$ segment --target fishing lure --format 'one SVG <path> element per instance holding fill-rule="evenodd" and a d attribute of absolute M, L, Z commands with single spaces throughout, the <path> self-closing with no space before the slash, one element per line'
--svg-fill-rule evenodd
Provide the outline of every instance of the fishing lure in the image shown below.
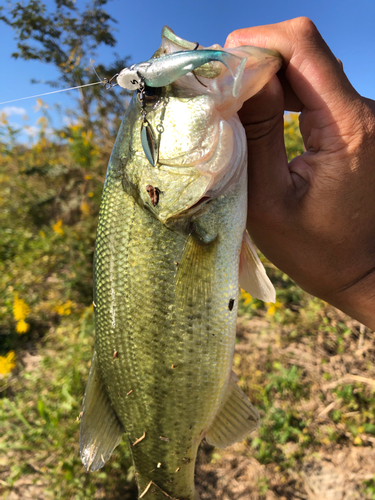
<path fill-rule="evenodd" d="M 199 50 L 180 51 L 133 65 L 128 68 L 124 68 L 117 76 L 117 83 L 122 87 L 128 90 L 139 90 L 145 85 L 149 87 L 163 87 L 169 85 L 179 78 L 209 62 L 216 61 L 220 62 L 229 70 L 232 75 L 234 80 L 233 91 L 233 96 L 237 97 L 239 89 L 238 87 L 246 62 L 246 57 L 240 57 L 221 50 L 213 50 L 207 49 Z"/>

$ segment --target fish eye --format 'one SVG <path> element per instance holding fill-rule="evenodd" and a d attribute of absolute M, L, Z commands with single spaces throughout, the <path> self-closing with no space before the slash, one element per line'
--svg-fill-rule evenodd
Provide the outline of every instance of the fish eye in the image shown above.
<path fill-rule="evenodd" d="M 144 92 L 142 93 L 145 104 L 147 105 L 156 103 L 159 99 L 161 94 L 161 88 L 160 88 L 145 86 Z M 142 98 L 139 92 L 138 97 L 139 102 L 141 102 Z"/>
<path fill-rule="evenodd" d="M 145 94 L 147 97 L 151 97 L 155 95 L 156 94 L 156 90 L 158 90 L 154 87 L 147 87 L 146 85 L 145 90 Z"/>

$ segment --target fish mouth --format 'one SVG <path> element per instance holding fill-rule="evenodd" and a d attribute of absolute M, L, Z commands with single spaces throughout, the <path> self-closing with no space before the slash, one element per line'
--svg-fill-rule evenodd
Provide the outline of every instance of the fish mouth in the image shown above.
<path fill-rule="evenodd" d="M 204 208 L 215 198 L 213 198 L 209 196 L 202 196 L 197 202 L 179 214 L 178 213 L 177 218 L 180 214 L 180 216 L 189 217 L 193 215 L 195 215 L 204 210 Z"/>
<path fill-rule="evenodd" d="M 206 204 L 211 201 L 212 201 L 213 198 L 208 196 L 204 196 L 188 209 L 189 211 L 194 210 L 202 206 L 202 204 Z"/>

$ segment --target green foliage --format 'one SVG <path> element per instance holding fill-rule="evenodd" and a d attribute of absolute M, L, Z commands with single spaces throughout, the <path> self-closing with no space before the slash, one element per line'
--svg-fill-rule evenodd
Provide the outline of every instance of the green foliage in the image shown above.
<path fill-rule="evenodd" d="M 74 87 L 86 84 L 88 78 L 98 81 L 91 66 L 99 46 L 104 45 L 114 47 L 116 43 L 113 26 L 116 20 L 107 13 L 104 8 L 108 0 L 93 0 L 82 9 L 79 2 L 68 0 L 55 0 L 54 10 L 49 10 L 41 0 L 30 0 L 26 3 L 10 2 L 7 11 L 2 7 L 0 19 L 14 29 L 17 45 L 17 51 L 11 55 L 15 58 L 21 58 L 27 60 L 37 60 L 53 66 L 59 73 L 59 80 L 46 82 L 54 87 Z M 77 90 L 79 110 L 78 116 L 85 129 L 89 130 L 96 126 L 96 135 L 102 135 L 110 123 L 114 121 L 115 131 L 119 124 L 117 117 L 122 115 L 124 104 L 122 95 L 113 90 L 105 93 L 100 85 Z M 96 71 L 103 77 L 111 77 L 127 64 L 127 58 L 121 58 L 115 54 L 115 60 L 108 65 L 95 64 Z"/>
<path fill-rule="evenodd" d="M 275 371 L 269 377 L 269 381 L 265 388 L 267 395 L 270 396 L 274 391 L 278 393 L 282 396 L 289 394 L 298 397 L 302 396 L 306 388 L 302 383 L 301 371 L 294 364 L 289 370 L 284 368 L 279 362 L 274 362 L 273 367 Z"/>
<path fill-rule="evenodd" d="M 299 128 L 299 121 L 298 114 L 294 113 L 287 113 L 284 118 L 284 138 L 287 154 L 288 160 L 291 160 L 298 155 L 303 154 L 304 150 L 303 140 L 302 139 Z"/>
<path fill-rule="evenodd" d="M 92 303 L 92 265 L 97 217 L 99 209 L 103 181 L 110 151 L 100 147 L 101 141 L 78 125 L 67 127 L 63 131 L 56 131 L 55 138 L 47 138 L 45 132 L 48 122 L 44 119 L 37 142 L 30 147 L 0 141 L 0 286 L 3 291 L 0 309 L 0 356 L 34 338 L 42 336 L 53 325 L 59 322 L 60 318 L 73 312 L 80 313 Z M 15 318 L 16 294 L 30 311 Z M 3 135 L 11 127 L 3 116 Z"/>
<path fill-rule="evenodd" d="M 309 396 L 309 386 L 303 379 L 303 372 L 294 365 L 288 369 L 282 366 L 280 362 L 274 361 L 270 372 L 266 376 L 258 395 L 259 401 L 258 406 L 262 411 L 264 415 L 261 428 L 259 429 L 258 436 L 251 440 L 251 445 L 256 451 L 255 456 L 260 463 L 267 464 L 275 462 L 284 469 L 293 466 L 295 459 L 299 457 L 302 449 L 313 441 L 313 436 L 308 432 L 309 416 L 299 411 L 295 407 L 300 398 Z M 300 446 L 290 451 L 284 450 L 283 446 L 289 443 L 296 443 Z"/>
<path fill-rule="evenodd" d="M 94 498 L 96 492 L 101 489 L 107 492 L 113 492 L 112 498 L 116 498 L 115 490 L 121 485 L 131 491 L 133 486 L 133 475 L 128 473 L 132 463 L 127 443 L 121 444 L 104 472 L 88 475 L 84 471 L 78 454 L 79 414 L 93 348 L 94 323 L 92 307 L 87 307 L 81 315 L 74 314 L 49 331 L 49 348 L 43 358 L 37 355 L 28 357 L 25 366 L 10 386 L 4 390 L 0 405 L 0 424 L 2 428 L 2 439 L 0 449 L 11 457 L 15 454 L 24 456 L 22 461 L 10 459 L 10 469 L 5 483 L 11 488 L 21 476 L 39 473 L 41 478 L 48 478 L 43 487 L 50 498 L 70 498 L 81 499 Z"/>
<path fill-rule="evenodd" d="M 27 4 L 16 2 L 9 10 L 8 16 L 3 14 L 0 19 L 4 21 L 16 31 L 18 52 L 12 53 L 13 57 L 18 58 L 39 60 L 47 63 L 51 63 L 58 68 L 64 68 L 70 64 L 69 72 L 63 70 L 61 77 L 68 83 L 74 82 L 79 72 L 74 73 L 75 66 L 79 67 L 76 61 L 84 58 L 83 63 L 88 63 L 87 59 L 100 44 L 108 45 L 113 47 L 116 43 L 110 22 L 117 22 L 102 8 L 108 0 L 94 0 L 81 12 L 74 1 L 55 0 L 55 11 L 49 13 L 46 5 L 40 0 L 30 0 Z"/>
<path fill-rule="evenodd" d="M 367 480 L 363 482 L 363 486 L 362 491 L 365 496 L 366 494 L 366 498 L 367 498 L 371 500 L 375 500 L 375 476 L 371 479 Z"/>

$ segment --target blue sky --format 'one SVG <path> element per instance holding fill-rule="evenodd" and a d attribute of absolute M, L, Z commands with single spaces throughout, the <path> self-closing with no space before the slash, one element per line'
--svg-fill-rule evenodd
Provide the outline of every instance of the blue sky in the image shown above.
<path fill-rule="evenodd" d="M 115 50 L 121 56 L 130 56 L 133 63 L 147 60 L 159 45 L 161 28 L 166 24 L 182 37 L 206 46 L 216 43 L 223 45 L 228 34 L 235 29 L 258 25 L 275 23 L 303 15 L 313 20 L 335 55 L 343 61 L 345 71 L 357 91 L 366 97 L 375 98 L 375 0 L 312 0 L 308 3 L 300 0 L 289 0 L 285 2 L 278 0 L 235 0 L 219 1 L 215 3 L 211 0 L 165 1 L 146 0 L 134 2 L 126 2 L 122 0 L 111 0 L 105 9 L 119 22 L 114 27 L 118 43 Z M 0 102 L 54 90 L 44 84 L 30 84 L 31 78 L 48 80 L 56 78 L 57 72 L 47 65 L 32 61 L 13 60 L 10 55 L 16 48 L 12 30 L 3 23 L 0 23 L 0 57 L 2 72 L 0 83 Z M 7 104 L 0 105 L 0 111 L 8 113 L 10 122 L 22 127 L 28 125 L 34 128 L 41 112 L 36 110 L 36 98 Z M 48 105 L 55 125 L 60 124 L 64 117 L 64 112 L 59 115 L 52 106 L 60 104 L 63 110 L 67 107 L 74 106 L 73 92 L 42 97 Z M 97 61 L 105 61 L 110 58 L 114 49 L 103 47 L 98 54 Z M 76 0 L 78 5 L 87 3 L 80 0 Z M 52 0 L 46 0 L 47 5 L 53 5 Z M 93 81 L 92 77 L 88 76 L 88 81 Z"/>

